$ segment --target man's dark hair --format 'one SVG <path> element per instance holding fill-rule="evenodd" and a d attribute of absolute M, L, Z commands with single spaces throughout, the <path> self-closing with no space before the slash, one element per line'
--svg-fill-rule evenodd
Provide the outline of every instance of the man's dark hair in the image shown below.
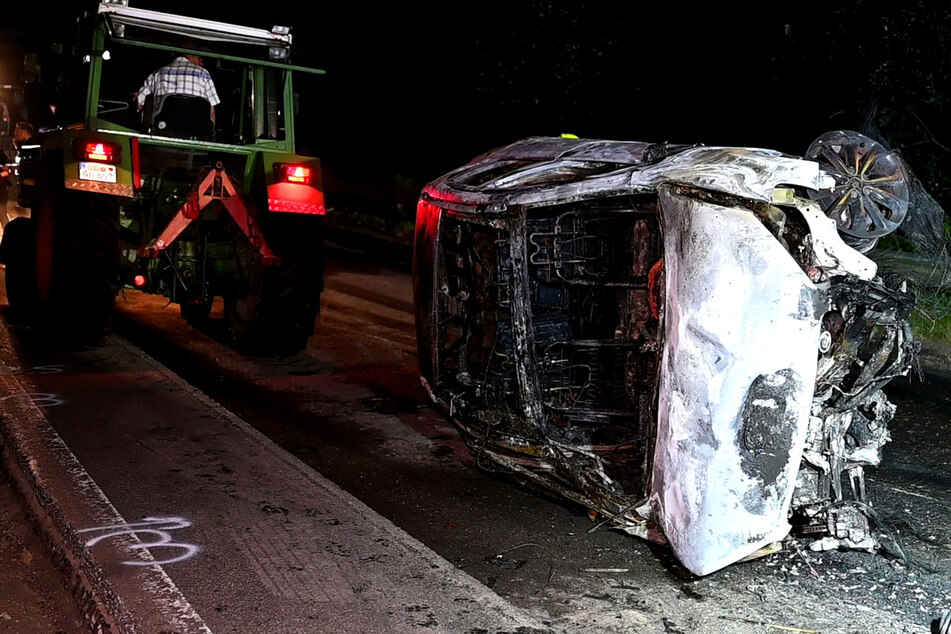
<path fill-rule="evenodd" d="M 17 123 L 14 130 L 24 130 L 28 132 L 30 136 L 33 136 L 34 130 L 33 126 L 28 122 L 22 121 Z"/>

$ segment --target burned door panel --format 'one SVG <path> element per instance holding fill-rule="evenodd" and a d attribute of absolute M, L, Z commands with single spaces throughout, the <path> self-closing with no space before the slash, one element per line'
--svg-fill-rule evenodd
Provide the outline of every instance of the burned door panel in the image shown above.
<path fill-rule="evenodd" d="M 658 320 L 650 305 L 649 273 L 661 256 L 662 243 L 654 196 L 579 204 L 519 209 L 481 223 L 479 217 L 445 209 L 440 223 L 435 272 L 430 282 L 436 290 L 433 343 L 435 366 L 426 379 L 434 395 L 451 395 L 442 401 L 483 455 L 526 469 L 549 485 L 584 496 L 588 504 L 601 506 L 605 497 L 618 500 L 645 494 L 657 374 Z M 638 245 L 637 257 L 631 255 L 630 244 Z"/>

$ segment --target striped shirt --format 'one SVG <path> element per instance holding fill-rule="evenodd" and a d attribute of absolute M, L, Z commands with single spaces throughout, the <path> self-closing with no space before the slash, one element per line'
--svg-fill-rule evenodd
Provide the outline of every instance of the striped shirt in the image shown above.
<path fill-rule="evenodd" d="M 206 69 L 190 62 L 184 57 L 177 57 L 174 61 L 150 74 L 139 91 L 137 99 L 140 106 L 144 104 L 147 95 L 153 94 L 157 97 L 170 94 L 203 97 L 213 106 L 216 106 L 220 101 L 210 75 Z"/>

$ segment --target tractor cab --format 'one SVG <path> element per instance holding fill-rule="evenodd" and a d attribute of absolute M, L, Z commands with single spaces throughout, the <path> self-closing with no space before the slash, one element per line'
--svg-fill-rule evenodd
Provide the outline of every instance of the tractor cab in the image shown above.
<path fill-rule="evenodd" d="M 229 145 L 293 149 L 295 105 L 292 79 L 294 72 L 320 74 L 320 69 L 290 64 L 292 36 L 289 27 L 276 26 L 269 31 L 134 8 L 118 2 L 103 2 L 98 10 L 102 20 L 94 36 L 88 59 L 92 67 L 87 102 L 87 118 L 97 127 L 152 135 L 206 140 Z M 186 58 L 199 58 L 201 67 L 213 84 L 219 98 L 213 120 L 209 101 L 196 95 L 197 71 L 186 62 L 171 74 L 181 90 L 176 94 L 156 91 L 141 100 L 135 98 L 152 72 Z M 187 121 L 201 134 L 192 134 L 188 126 L 177 134 L 173 122 Z"/>
<path fill-rule="evenodd" d="M 86 72 L 73 76 L 72 86 L 75 121 L 42 135 L 42 154 L 32 166 L 38 177 L 21 185 L 32 210 L 37 236 L 37 301 L 55 315 L 57 306 L 97 296 L 98 313 L 107 314 L 118 289 L 124 285 L 163 295 L 181 306 L 183 316 L 195 326 L 206 320 L 216 297 L 224 300 L 227 328 L 237 341 L 262 343 L 265 348 L 276 340 L 299 350 L 312 332 L 322 286 L 322 218 L 325 212 L 319 158 L 297 154 L 295 128 L 298 101 L 293 82 L 296 75 L 321 75 L 322 70 L 293 63 L 291 28 L 261 29 L 131 7 L 126 0 L 103 0 L 93 18 L 81 24 L 81 39 L 88 44 L 79 61 Z M 82 100 L 75 93 L 84 85 Z"/>

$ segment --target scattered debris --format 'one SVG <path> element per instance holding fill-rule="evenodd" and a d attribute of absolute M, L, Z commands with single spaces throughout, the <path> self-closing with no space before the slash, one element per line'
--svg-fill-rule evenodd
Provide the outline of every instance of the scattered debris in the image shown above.
<path fill-rule="evenodd" d="M 755 596 L 763 603 L 767 602 L 766 601 L 766 595 L 759 587 L 752 585 L 746 587 L 746 591 Z"/>
<path fill-rule="evenodd" d="M 686 597 L 693 599 L 697 601 L 705 601 L 706 597 L 698 592 L 694 590 L 688 585 L 682 585 L 680 588 L 680 593 Z"/>
<path fill-rule="evenodd" d="M 748 561 L 765 557 L 782 551 L 783 546 L 781 542 L 773 542 L 761 548 L 755 552 L 739 560 L 740 561 Z"/>
<path fill-rule="evenodd" d="M 508 558 L 501 554 L 497 554 L 485 558 L 485 562 L 503 569 L 514 570 L 522 567 L 528 562 L 524 559 Z"/>
<path fill-rule="evenodd" d="M 507 557 L 508 553 L 524 548 L 537 548 L 542 550 L 549 555 L 548 563 L 549 569 L 549 574 L 545 584 L 546 588 L 549 585 L 554 575 L 555 567 L 553 560 L 554 559 L 550 551 L 542 545 L 534 543 L 523 543 L 491 556 L 485 558 L 485 562 L 501 568 L 511 570 L 518 569 L 525 565 L 529 561 Z"/>
<path fill-rule="evenodd" d="M 661 619 L 665 629 L 665 634 L 686 634 L 684 630 L 678 629 L 676 623 L 669 619 L 665 617 Z"/>
<path fill-rule="evenodd" d="M 951 634 L 951 610 L 943 610 L 941 617 L 934 619 L 931 625 L 931 634 Z"/>
<path fill-rule="evenodd" d="M 719 618 L 724 620 L 728 620 L 750 624 L 764 626 L 773 629 L 804 634 L 819 634 L 818 630 L 805 629 L 796 627 L 779 625 L 757 620 L 720 615 Z"/>

